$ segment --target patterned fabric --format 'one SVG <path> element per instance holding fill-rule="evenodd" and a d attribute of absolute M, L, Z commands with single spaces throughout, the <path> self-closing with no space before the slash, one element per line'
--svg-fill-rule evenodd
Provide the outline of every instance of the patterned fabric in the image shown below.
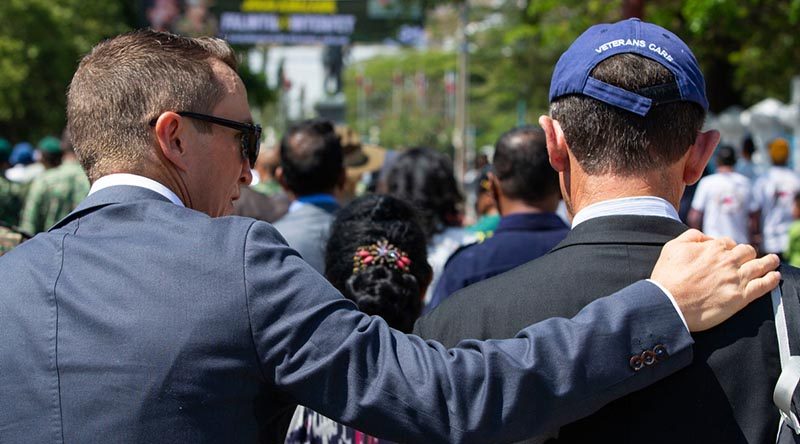
<path fill-rule="evenodd" d="M 466 229 L 477 234 L 479 241 L 482 241 L 492 236 L 500 223 L 501 218 L 501 214 L 491 214 L 482 216 L 476 221 L 477 222 Z"/>
<path fill-rule="evenodd" d="M 15 226 L 19 224 L 20 213 L 24 202 L 25 193 L 26 189 L 24 185 L 7 180 L 0 172 L 0 223 L 4 225 Z"/>
<path fill-rule="evenodd" d="M 25 231 L 33 234 L 47 230 L 54 224 L 67 215 L 85 198 L 89 190 L 89 181 L 81 168 L 76 162 L 68 161 L 59 166 L 44 172 L 31 183 L 30 188 L 21 217 L 20 228 Z"/>
<path fill-rule="evenodd" d="M 373 437 L 338 423 L 312 410 L 299 405 L 291 421 L 286 438 L 285 444 L 391 444 L 391 441 L 383 440 Z"/>

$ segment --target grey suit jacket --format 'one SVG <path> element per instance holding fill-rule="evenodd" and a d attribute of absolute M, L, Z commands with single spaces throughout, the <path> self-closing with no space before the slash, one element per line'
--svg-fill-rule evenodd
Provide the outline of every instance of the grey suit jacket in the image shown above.
<path fill-rule="evenodd" d="M 330 226 L 335 216 L 335 212 L 338 208 L 329 205 L 325 206 L 320 206 L 313 204 L 306 204 L 295 211 L 288 212 L 273 224 L 289 245 L 294 249 L 316 270 L 321 274 L 324 274 L 324 253 L 328 238 Z"/>
<path fill-rule="evenodd" d="M 464 341 L 459 349 L 451 349 L 391 330 L 382 319 L 362 314 L 304 262 L 268 223 L 237 217 L 214 218 L 174 205 L 156 193 L 138 187 L 114 186 L 91 195 L 65 220 L 0 258 L 0 443 L 188 442 L 281 442 L 288 417 L 297 402 L 373 435 L 401 442 L 502 442 L 521 438 L 590 413 L 611 400 L 647 385 L 689 364 L 692 341 L 667 298 L 650 283 L 642 282 L 585 308 L 573 319 L 552 319 L 523 330 L 517 339 L 497 342 Z M 635 372 L 628 365 L 629 356 L 654 343 L 663 343 L 673 356 L 663 363 Z"/>
<path fill-rule="evenodd" d="M 694 360 L 690 366 L 654 385 L 613 402 L 591 416 L 561 428 L 558 443 L 610 442 L 615 443 L 767 443 L 775 441 L 779 415 L 772 402 L 772 392 L 780 370 L 778 351 L 770 298 L 764 297 L 755 301 L 721 325 L 695 335 Z M 442 341 L 445 345 L 457 343 L 462 338 L 497 338 L 512 337 L 520 327 L 556 316 L 570 317 L 599 297 L 649 276 L 664 244 L 687 229 L 682 223 L 663 217 L 635 216 L 609 216 L 588 220 L 580 224 L 548 254 L 510 271 L 457 292 L 429 316 L 418 321 L 415 332 L 426 338 Z M 658 426 L 668 420 L 669 426 Z"/>

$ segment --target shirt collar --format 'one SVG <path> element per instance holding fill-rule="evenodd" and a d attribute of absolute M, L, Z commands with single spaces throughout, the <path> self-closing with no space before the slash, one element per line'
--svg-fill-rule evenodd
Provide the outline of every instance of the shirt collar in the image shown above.
<path fill-rule="evenodd" d="M 656 216 L 670 218 L 680 222 L 679 216 L 673 205 L 661 198 L 653 196 L 639 196 L 615 199 L 612 199 L 595 203 L 584 208 L 575 215 L 572 222 L 572 229 L 581 223 L 594 218 L 615 215 L 625 215 Z"/>
<path fill-rule="evenodd" d="M 125 173 L 116 173 L 101 177 L 94 182 L 90 188 L 89 195 L 109 187 L 121 185 L 135 186 L 151 190 L 163 196 L 168 199 L 173 203 L 181 207 L 185 206 L 178 196 L 171 190 L 162 184 L 149 178 L 138 175 Z"/>

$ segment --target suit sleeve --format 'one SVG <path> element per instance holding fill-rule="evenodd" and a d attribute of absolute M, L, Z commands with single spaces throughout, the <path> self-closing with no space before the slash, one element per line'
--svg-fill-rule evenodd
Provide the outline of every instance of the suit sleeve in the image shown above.
<path fill-rule="evenodd" d="M 264 378 L 278 390 L 290 394 L 296 401 L 334 419 L 372 435 L 402 442 L 506 442 L 522 439 L 590 414 L 610 401 L 657 381 L 690 363 L 692 339 L 666 296 L 655 285 L 641 281 L 609 297 L 590 304 L 572 319 L 551 319 L 526 328 L 514 339 L 481 342 L 468 339 L 449 351 L 439 344 L 393 330 L 381 319 L 363 314 L 299 258 L 269 225 L 257 222 L 252 225 L 246 239 L 244 255 L 244 282 L 254 344 Z M 663 344 L 670 353 L 670 358 L 635 372 L 629 365 L 630 358 L 657 344 Z"/>

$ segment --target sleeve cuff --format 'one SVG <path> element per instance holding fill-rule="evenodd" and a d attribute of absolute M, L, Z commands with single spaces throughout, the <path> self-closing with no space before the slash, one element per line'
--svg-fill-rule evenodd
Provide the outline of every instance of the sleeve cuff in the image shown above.
<path fill-rule="evenodd" d="M 685 319 L 683 314 L 680 309 L 672 294 L 664 287 L 659 283 L 651 279 L 647 279 L 647 281 L 657 286 L 667 297 L 670 301 L 677 312 L 683 324 L 688 331 L 690 331 L 687 323 Z"/>

